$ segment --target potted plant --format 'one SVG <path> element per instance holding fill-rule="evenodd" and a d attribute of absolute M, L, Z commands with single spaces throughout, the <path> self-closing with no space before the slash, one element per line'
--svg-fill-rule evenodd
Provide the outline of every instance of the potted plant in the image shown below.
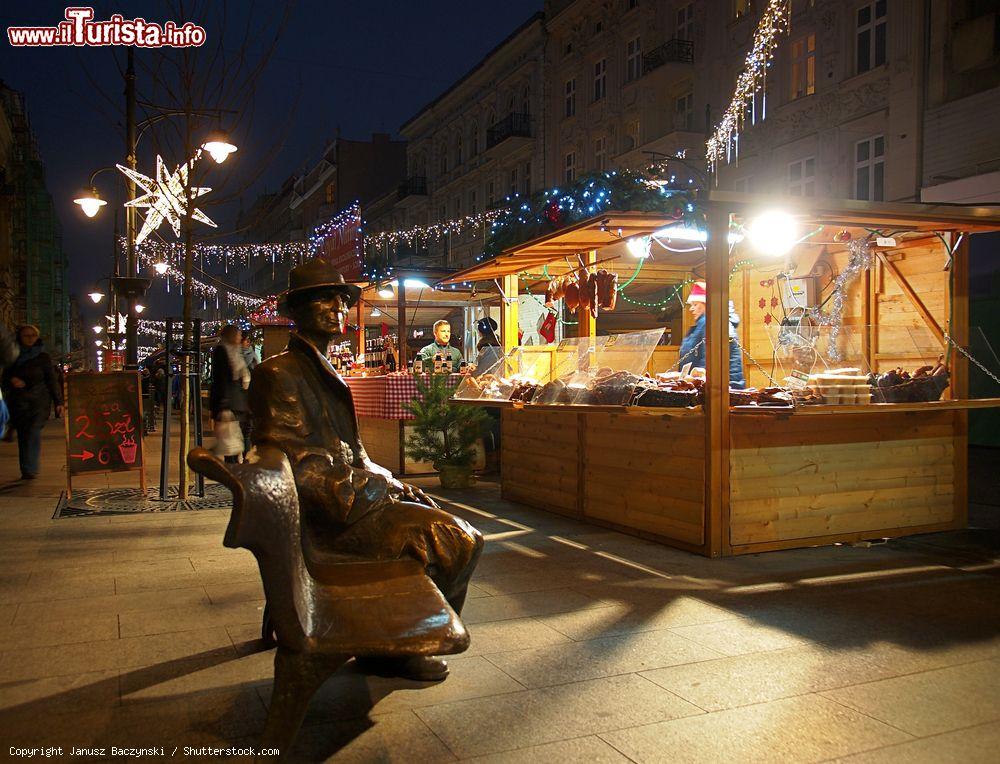
<path fill-rule="evenodd" d="M 475 455 L 475 443 L 485 430 L 488 417 L 481 408 L 451 404 L 453 390 L 448 383 L 449 375 L 433 374 L 425 379 L 416 377 L 417 396 L 413 401 L 403 404 L 403 408 L 414 416 L 413 433 L 406 441 L 406 454 L 416 461 L 430 462 L 438 472 L 442 488 L 465 488 L 472 484 L 472 465 Z"/>

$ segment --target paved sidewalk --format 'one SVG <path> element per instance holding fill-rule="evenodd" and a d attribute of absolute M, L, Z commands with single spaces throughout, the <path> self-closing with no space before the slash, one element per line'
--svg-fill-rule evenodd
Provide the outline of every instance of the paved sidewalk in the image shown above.
<path fill-rule="evenodd" d="M 452 660 L 453 675 L 438 686 L 364 677 L 346 668 L 328 682 L 313 702 L 296 750 L 298 760 L 433 762 L 455 761 L 718 762 L 722 761 L 991 762 L 1000 746 L 1000 546 L 995 529 L 926 536 L 868 548 L 828 547 L 712 561 L 502 501 L 494 484 L 447 494 L 447 506 L 481 528 L 489 540 L 464 615 L 473 636 L 471 651 Z M 274 655 L 255 642 L 263 603 L 259 578 L 250 553 L 221 547 L 228 510 L 50 520 L 63 479 L 61 434 L 53 423 L 46 431 L 44 476 L 30 485 L 17 482 L 15 446 L 0 443 L 0 737 L 4 746 L 164 746 L 182 762 L 184 746 L 254 744 L 264 723 Z"/>

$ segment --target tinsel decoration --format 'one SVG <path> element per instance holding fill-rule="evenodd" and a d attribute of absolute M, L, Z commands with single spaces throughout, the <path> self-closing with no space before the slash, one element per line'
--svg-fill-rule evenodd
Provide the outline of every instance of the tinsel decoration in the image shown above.
<path fill-rule="evenodd" d="M 728 162 L 738 157 L 739 134 L 749 112 L 751 123 L 755 123 L 758 117 L 756 104 L 757 92 L 765 89 L 766 71 L 773 56 L 780 35 L 789 29 L 789 0 L 769 0 L 754 34 L 751 48 L 747 55 L 744 68 L 739 75 L 733 97 L 719 124 L 706 144 L 706 157 L 710 167 L 714 171 L 723 158 Z M 760 120 L 766 116 L 766 94 L 761 105 Z"/>
<path fill-rule="evenodd" d="M 831 360 L 840 361 L 843 356 L 838 346 L 839 335 L 843 324 L 843 314 L 848 286 L 862 273 L 873 266 L 873 255 L 869 248 L 870 237 L 862 239 L 853 239 L 846 244 L 851 255 L 846 266 L 833 282 L 833 291 L 829 301 L 831 306 L 828 314 L 819 317 L 819 323 L 830 327 L 828 339 L 828 355 Z"/>

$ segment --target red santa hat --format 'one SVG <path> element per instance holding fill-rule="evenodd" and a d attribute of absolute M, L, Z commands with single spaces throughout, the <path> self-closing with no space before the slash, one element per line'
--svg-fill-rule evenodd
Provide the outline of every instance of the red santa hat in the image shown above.
<path fill-rule="evenodd" d="M 688 304 L 695 303 L 706 303 L 706 283 L 702 281 L 695 281 L 692 285 L 687 301 Z"/>

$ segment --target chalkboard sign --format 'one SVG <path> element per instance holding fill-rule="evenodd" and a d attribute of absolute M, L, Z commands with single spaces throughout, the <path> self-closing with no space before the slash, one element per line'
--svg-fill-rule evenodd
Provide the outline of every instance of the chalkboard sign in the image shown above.
<path fill-rule="evenodd" d="M 93 472 L 125 471 L 141 469 L 143 462 L 141 390 L 138 371 L 124 371 L 105 373 L 71 373 L 66 376 L 66 410 L 67 476 Z"/>

